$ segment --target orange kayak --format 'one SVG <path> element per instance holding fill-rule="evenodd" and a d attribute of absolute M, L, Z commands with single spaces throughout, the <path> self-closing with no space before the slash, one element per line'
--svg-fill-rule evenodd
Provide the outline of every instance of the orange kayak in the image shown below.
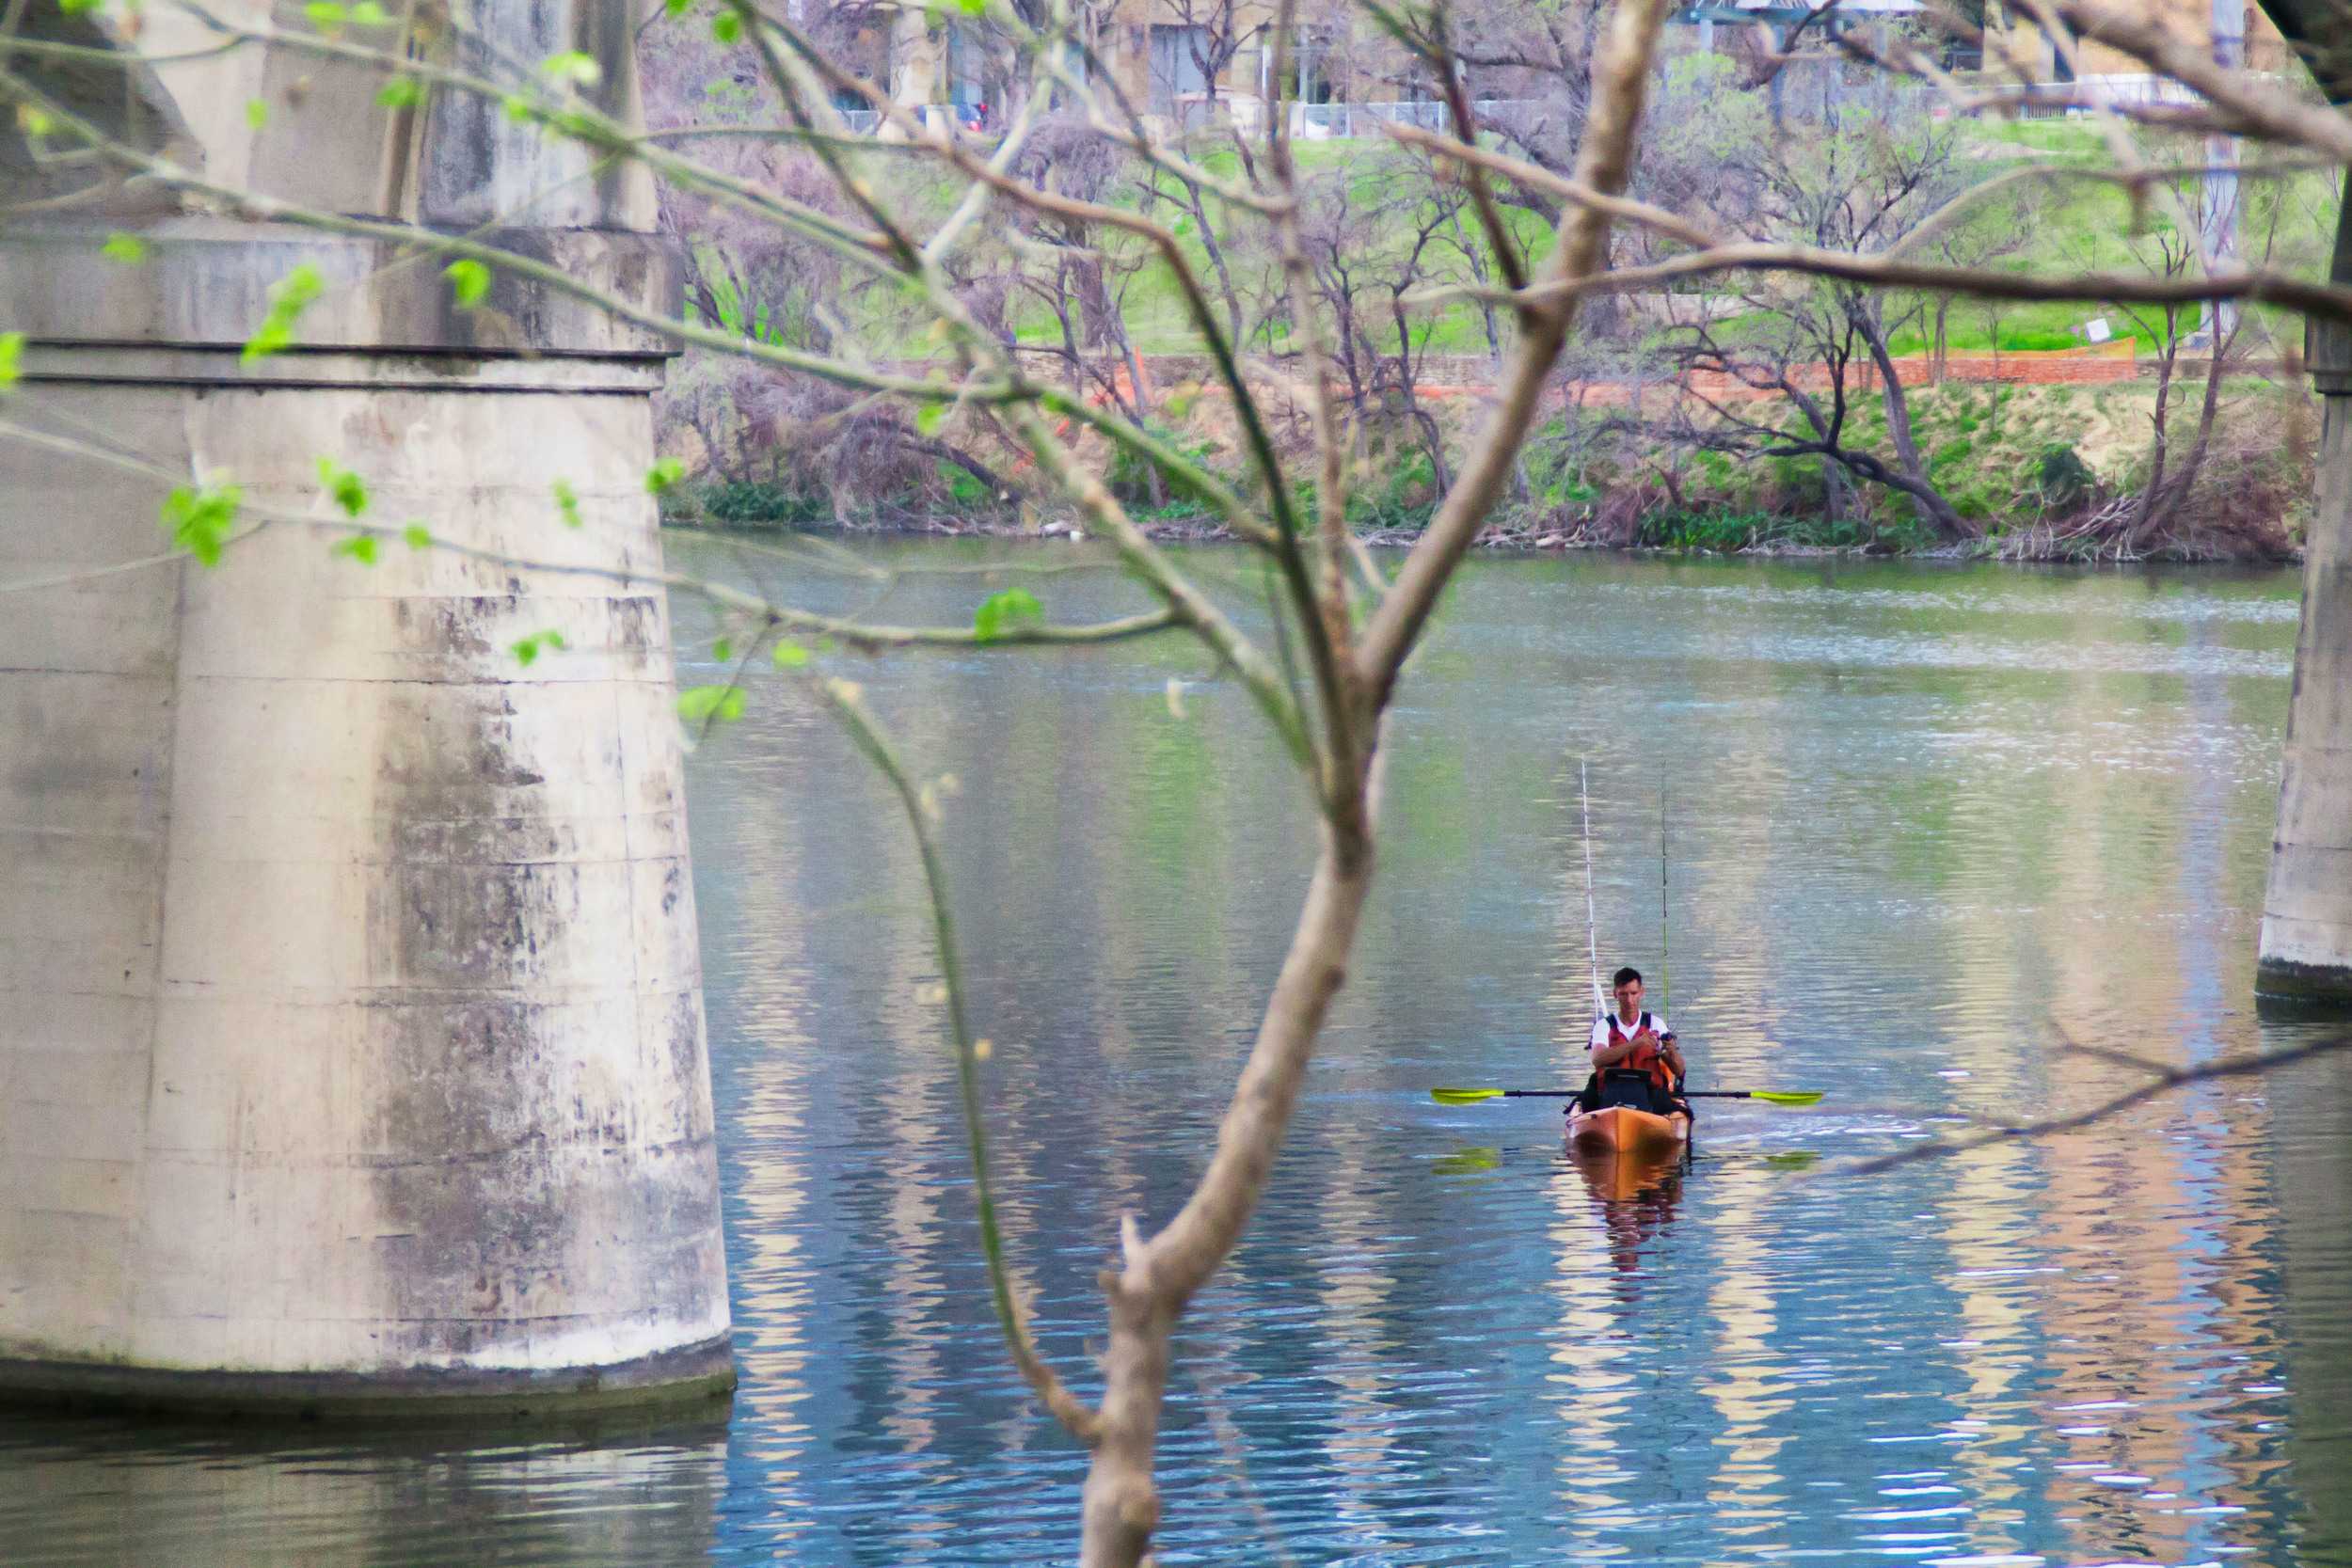
<path fill-rule="evenodd" d="M 1689 1118 L 1678 1113 L 1666 1117 L 1630 1107 L 1619 1106 L 1569 1116 L 1566 1121 L 1569 1143 L 1580 1151 L 1611 1151 L 1636 1158 L 1676 1154 L 1688 1140 Z"/>

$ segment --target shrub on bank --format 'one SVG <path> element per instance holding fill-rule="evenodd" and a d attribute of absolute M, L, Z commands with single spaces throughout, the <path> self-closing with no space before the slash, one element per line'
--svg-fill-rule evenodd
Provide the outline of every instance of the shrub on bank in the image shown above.
<path fill-rule="evenodd" d="M 831 510 L 821 499 L 801 494 L 774 481 L 725 481 L 708 486 L 700 497 L 700 513 L 711 524 L 723 527 L 747 528 L 797 526 L 826 520 Z"/>

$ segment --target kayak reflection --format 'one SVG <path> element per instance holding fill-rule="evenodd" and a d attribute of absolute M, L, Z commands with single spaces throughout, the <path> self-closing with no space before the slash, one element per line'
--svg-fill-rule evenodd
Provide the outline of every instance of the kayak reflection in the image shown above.
<path fill-rule="evenodd" d="M 1682 1195 L 1682 1180 L 1688 1165 L 1688 1144 L 1661 1148 L 1610 1148 L 1573 1139 L 1567 1143 L 1566 1157 L 1578 1170 L 1598 1210 L 1608 1239 L 1612 1261 L 1622 1275 L 1641 1272 L 1640 1256 L 1645 1245 L 1670 1224 Z"/>

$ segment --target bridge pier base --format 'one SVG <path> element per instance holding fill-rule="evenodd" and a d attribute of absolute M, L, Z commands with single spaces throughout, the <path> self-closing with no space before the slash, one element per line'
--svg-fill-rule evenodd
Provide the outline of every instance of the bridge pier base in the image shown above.
<path fill-rule="evenodd" d="M 645 483 L 663 345 L 501 280 L 485 310 L 534 325 L 538 353 L 486 349 L 439 277 L 352 240 L 154 227 L 139 271 L 67 263 L 103 235 L 8 241 L 0 250 L 0 316 L 29 329 L 11 421 L 52 441 L 0 440 L 0 579 L 56 583 L 11 596 L 0 627 L 0 1392 L 76 1402 L 336 1413 L 564 1406 L 713 1393 L 733 1383 L 715 1150 L 658 515 Z M 199 476 L 237 485 L 239 535 L 213 567 L 162 552 L 161 503 Z M 301 351 L 246 362 L 238 351 L 275 278 L 299 263 L 327 279 Z M 556 238 L 575 274 L 657 293 L 673 274 L 660 248 L 634 235 Z M 376 559 L 334 553 L 353 533 L 319 475 L 323 458 L 363 478 Z M 72 342 L 74 323 L 107 323 L 112 341 Z M 396 531 L 414 521 L 440 545 L 414 548 Z M 526 667 L 516 642 L 557 633 Z"/>
<path fill-rule="evenodd" d="M 2305 545 L 2304 584 L 2279 808 L 2261 927 L 2257 991 L 2265 997 L 2311 1005 L 2352 1007 L 2352 329 L 2339 323 L 2312 323 L 2307 356 L 2325 407 L 2316 500 Z M 2341 219 L 2331 275 L 2340 281 L 2352 279 L 2352 202 Z"/>

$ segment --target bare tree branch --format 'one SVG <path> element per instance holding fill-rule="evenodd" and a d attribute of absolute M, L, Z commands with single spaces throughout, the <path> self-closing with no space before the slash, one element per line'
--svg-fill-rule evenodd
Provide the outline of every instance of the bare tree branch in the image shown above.
<path fill-rule="evenodd" d="M 1602 274 L 1610 215 L 1590 205 L 1577 205 L 1562 221 L 1557 244 L 1544 265 L 1546 280 L 1509 294 L 1512 304 L 1527 308 L 1527 316 L 1504 375 L 1499 405 L 1473 452 L 1366 628 L 1359 651 L 1360 677 L 1380 705 L 1450 575 L 1502 489 L 1574 315 L 1574 301 Z M 1663 0 L 1622 0 L 1597 69 L 1596 103 L 1578 156 L 1575 183 L 1610 198 L 1617 198 L 1627 182 L 1656 39 L 1665 10 Z"/>
<path fill-rule="evenodd" d="M 2352 1035 L 2332 1037 L 2276 1052 L 2225 1059 L 2184 1069 L 2163 1067 L 2128 1053 L 2076 1048 L 2151 1071 L 2151 1080 L 2080 1112 L 2010 1127 L 1992 1129 L 1961 1138 L 1931 1140 L 1843 1167 L 1845 1175 L 1876 1174 L 1917 1162 L 1960 1155 L 1997 1144 L 2041 1139 L 2084 1128 L 2173 1090 L 2195 1083 L 2266 1073 L 2287 1065 L 2352 1048 Z"/>

